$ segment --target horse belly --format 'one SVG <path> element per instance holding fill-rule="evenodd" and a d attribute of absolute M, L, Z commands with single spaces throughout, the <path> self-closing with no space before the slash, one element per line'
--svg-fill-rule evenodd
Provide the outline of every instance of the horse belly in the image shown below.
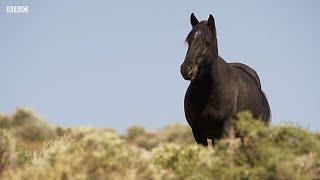
<path fill-rule="evenodd" d="M 256 88 L 248 88 L 247 86 L 246 91 L 243 91 L 238 94 L 237 111 L 237 112 L 246 111 L 250 111 L 252 114 L 254 118 L 258 118 L 261 116 L 263 108 L 261 92 Z"/>

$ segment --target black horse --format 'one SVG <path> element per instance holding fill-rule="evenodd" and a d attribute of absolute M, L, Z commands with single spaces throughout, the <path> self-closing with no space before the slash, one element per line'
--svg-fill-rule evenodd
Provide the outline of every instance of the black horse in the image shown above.
<path fill-rule="evenodd" d="M 190 19 L 192 27 L 192 30 L 187 37 L 188 49 L 185 60 L 181 66 L 181 73 L 184 79 L 191 81 L 186 93 L 184 102 L 185 114 L 187 120 L 192 129 L 196 142 L 203 145 L 208 146 L 207 139 L 234 138 L 234 131 L 237 112 L 248 110 L 252 113 L 254 118 L 259 119 L 267 124 L 269 123 L 271 114 L 269 105 L 265 95 L 261 89 L 260 80 L 255 70 L 244 64 L 238 63 L 228 63 L 221 58 L 218 54 L 218 48 L 217 43 L 215 21 L 212 15 L 209 16 L 208 20 L 199 22 L 192 12 Z"/>

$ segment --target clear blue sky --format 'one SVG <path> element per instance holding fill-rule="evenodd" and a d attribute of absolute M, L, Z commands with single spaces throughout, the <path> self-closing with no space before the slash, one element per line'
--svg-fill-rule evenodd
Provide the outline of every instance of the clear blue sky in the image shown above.
<path fill-rule="evenodd" d="M 71 126 L 86 125 L 98 127 L 112 127 L 121 132 L 131 125 L 142 125 L 149 129 L 158 129 L 167 124 L 184 123 L 183 99 L 188 83 L 181 77 L 179 69 L 185 55 L 187 46 L 183 41 L 191 28 L 189 21 L 190 13 L 194 11 L 199 20 L 207 19 L 210 12 L 214 15 L 216 22 L 220 55 L 228 62 L 236 61 L 248 64 L 256 70 L 260 76 L 263 88 L 269 99 L 273 115 L 272 124 L 292 122 L 314 130 L 320 130 L 320 19 L 320 1 L 315 0 L 303 1 L 211 1 L 171 1 L 167 0 L 151 1 L 72 1 L 0 0 L 0 7 L 0 113 L 12 113 L 16 107 L 28 107 L 50 122 L 56 125 Z M 6 5 L 29 5 L 29 14 L 6 14 Z"/>

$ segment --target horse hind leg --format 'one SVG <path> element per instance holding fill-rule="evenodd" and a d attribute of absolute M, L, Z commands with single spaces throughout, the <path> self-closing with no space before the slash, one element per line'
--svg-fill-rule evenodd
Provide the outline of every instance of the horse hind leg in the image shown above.
<path fill-rule="evenodd" d="M 225 139 L 234 139 L 235 137 L 235 122 L 233 118 L 232 117 L 228 117 L 230 118 L 226 118 L 228 119 L 224 122 L 223 127 L 222 137 Z"/>
<path fill-rule="evenodd" d="M 212 148 L 214 148 L 215 144 L 215 139 L 212 138 L 211 140 Z"/>

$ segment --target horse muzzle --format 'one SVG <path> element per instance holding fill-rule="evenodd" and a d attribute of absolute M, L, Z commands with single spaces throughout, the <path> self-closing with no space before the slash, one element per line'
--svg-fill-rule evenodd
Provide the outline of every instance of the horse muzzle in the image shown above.
<path fill-rule="evenodd" d="M 196 76 L 198 67 L 197 66 L 189 65 L 183 65 L 185 64 L 181 65 L 180 71 L 182 75 L 185 80 L 193 80 L 195 77 Z"/>

